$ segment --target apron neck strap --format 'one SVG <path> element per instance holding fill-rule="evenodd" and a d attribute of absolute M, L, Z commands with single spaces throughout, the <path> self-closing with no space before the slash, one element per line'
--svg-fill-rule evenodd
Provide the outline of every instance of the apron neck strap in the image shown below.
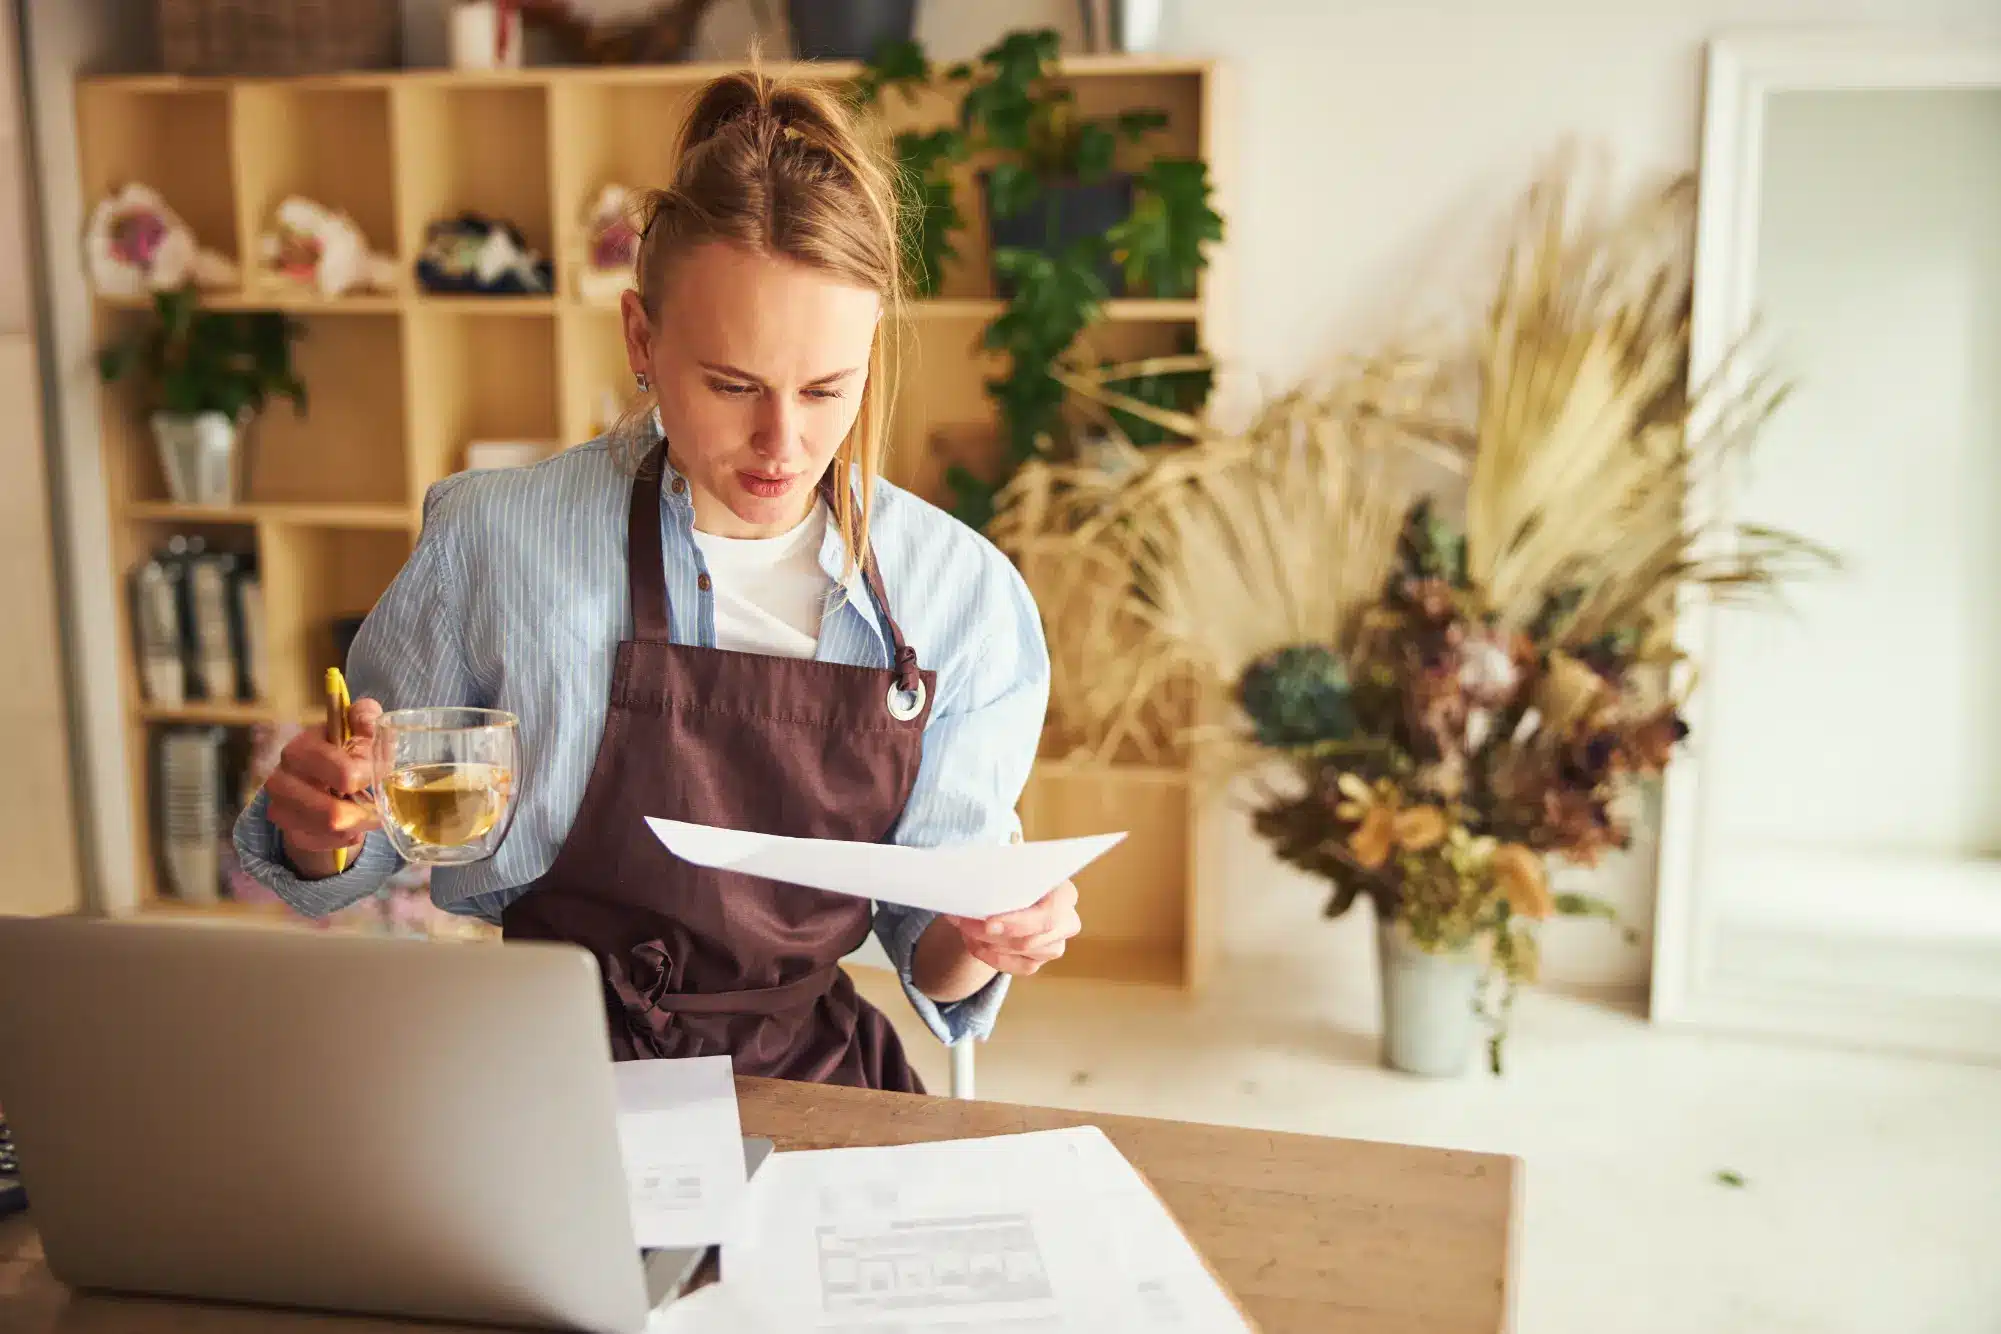
<path fill-rule="evenodd" d="M 630 598 L 637 639 L 671 642 L 666 590 L 661 511 L 661 490 L 665 467 L 665 440 L 650 449 L 632 483 L 628 538 L 628 573 Z M 892 646 L 892 663 L 901 690 L 914 693 L 920 680 L 916 653 L 907 643 L 890 610 L 887 593 L 872 549 L 862 563 L 863 577 L 885 625 Z M 821 496 L 833 510 L 834 497 L 832 478 L 836 467 L 830 467 L 818 486 Z"/>
<path fill-rule="evenodd" d="M 907 643 L 900 628 L 891 612 L 889 601 L 873 548 L 872 543 L 862 562 L 861 569 L 866 586 L 878 609 L 891 643 L 893 669 L 897 674 L 898 688 L 907 694 L 917 691 L 920 678 L 916 653 Z M 818 488 L 821 497 L 828 506 L 830 515 L 838 512 L 835 508 L 834 476 L 843 466 L 838 456 L 823 475 Z"/>
<path fill-rule="evenodd" d="M 637 639 L 670 643 L 662 536 L 661 489 L 664 467 L 664 441 L 648 451 L 634 479 L 631 490 L 627 560 L 630 600 Z"/>

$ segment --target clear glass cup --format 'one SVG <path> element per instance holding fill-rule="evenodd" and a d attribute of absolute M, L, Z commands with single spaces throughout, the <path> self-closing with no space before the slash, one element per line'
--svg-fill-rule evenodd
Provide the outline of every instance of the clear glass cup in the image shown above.
<path fill-rule="evenodd" d="M 377 723 L 374 759 L 376 803 L 383 828 L 399 854 L 408 861 L 436 865 L 467 864 L 491 856 L 503 842 L 513 818 L 519 720 L 509 712 L 485 709 L 449 707 L 397 710 L 383 714 Z"/>

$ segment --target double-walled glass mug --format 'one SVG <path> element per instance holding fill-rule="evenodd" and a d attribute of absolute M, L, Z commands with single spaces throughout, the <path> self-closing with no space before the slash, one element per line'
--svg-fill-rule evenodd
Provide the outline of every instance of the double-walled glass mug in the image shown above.
<path fill-rule="evenodd" d="M 490 709 L 447 707 L 397 710 L 382 714 L 377 724 L 374 757 L 375 791 L 380 820 L 393 846 L 406 861 L 438 865 L 466 864 L 491 856 L 503 842 L 513 817 L 519 719 L 510 713 Z"/>

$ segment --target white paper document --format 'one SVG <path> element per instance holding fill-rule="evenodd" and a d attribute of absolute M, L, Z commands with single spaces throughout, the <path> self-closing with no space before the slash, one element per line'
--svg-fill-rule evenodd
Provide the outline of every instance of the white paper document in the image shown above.
<path fill-rule="evenodd" d="M 771 1329 L 872 1334 L 1241 1334 L 1250 1328 L 1145 1181 L 1100 1131 L 1086 1127 L 973 1140 L 779 1154 L 763 1165 L 751 1186 L 747 1226 L 722 1252 L 722 1289 Z"/>
<path fill-rule="evenodd" d="M 648 817 L 647 823 L 675 856 L 699 865 L 963 917 L 984 918 L 1028 907 L 1121 841 L 1125 832 L 1067 839 L 1001 844 L 967 844 L 927 847 L 784 837 Z"/>
<path fill-rule="evenodd" d="M 743 1220 L 746 1185 L 743 1146 L 730 1057 L 715 1057 L 617 1062 L 613 1067 L 618 1101 L 617 1125 L 637 1243 L 647 1249 L 704 1246 L 729 1239 Z"/>

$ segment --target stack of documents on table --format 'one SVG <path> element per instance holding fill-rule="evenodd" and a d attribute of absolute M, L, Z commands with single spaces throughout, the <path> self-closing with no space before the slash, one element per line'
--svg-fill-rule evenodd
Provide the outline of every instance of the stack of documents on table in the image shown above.
<path fill-rule="evenodd" d="M 1083 1128 L 886 1147 L 780 1153 L 764 1164 L 751 1185 L 746 1225 L 722 1249 L 722 1291 L 707 1300 L 739 1330 L 843 1331 L 847 1334 L 1098 1334 L 1249 1331 L 1247 1323 L 1147 1183 L 1099 1130 Z M 707 1331 L 697 1306 L 686 1313 L 688 1334 Z"/>
<path fill-rule="evenodd" d="M 653 1329 L 681 1334 L 757 1334 L 761 1331 L 843 1331 L 847 1334 L 1117 1334 L 1122 1331 L 1239 1332 L 1250 1328 L 1144 1179 L 1096 1127 L 895 1146 L 782 1153 L 769 1157 L 747 1185 L 730 1058 L 629 1061 L 614 1066 L 619 1102 L 618 1127 L 637 1243 L 646 1250 L 722 1246 L 722 1282 L 656 1311 Z"/>

